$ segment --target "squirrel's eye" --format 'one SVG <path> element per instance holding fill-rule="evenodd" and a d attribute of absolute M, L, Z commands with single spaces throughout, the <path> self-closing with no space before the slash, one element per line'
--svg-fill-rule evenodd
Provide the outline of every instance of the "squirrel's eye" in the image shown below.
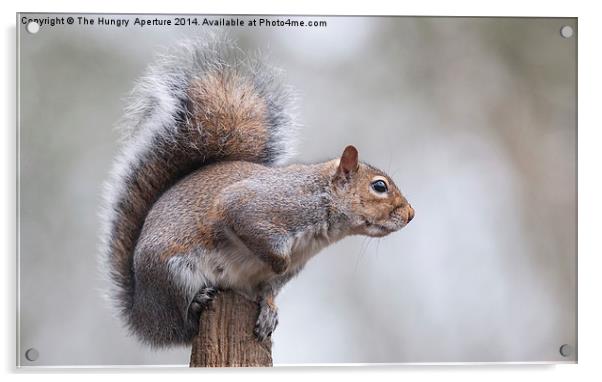
<path fill-rule="evenodd" d="M 384 193 L 388 191 L 388 189 L 386 183 L 382 180 L 378 180 L 373 182 L 372 181 L 371 187 L 372 185 L 372 189 L 378 193 Z"/>

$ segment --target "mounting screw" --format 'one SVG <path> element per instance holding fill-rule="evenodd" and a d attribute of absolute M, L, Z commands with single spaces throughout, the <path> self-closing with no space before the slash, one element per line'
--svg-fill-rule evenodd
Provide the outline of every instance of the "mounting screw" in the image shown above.
<path fill-rule="evenodd" d="M 572 347 L 571 346 L 567 344 L 563 344 L 560 348 L 559 350 L 560 354 L 564 357 L 568 357 L 572 355 L 573 351 Z"/>
<path fill-rule="evenodd" d="M 40 25 L 36 22 L 35 21 L 31 21 L 27 23 L 26 28 L 27 31 L 32 34 L 36 34 L 40 29 Z"/>
<path fill-rule="evenodd" d="M 37 360 L 39 356 L 39 354 L 38 350 L 34 348 L 29 348 L 25 353 L 25 358 L 30 361 L 32 361 L 32 362 Z"/>
<path fill-rule="evenodd" d="M 564 25 L 560 30 L 560 32 L 561 36 L 568 39 L 568 38 L 572 37 L 574 32 L 572 27 L 568 25 Z"/>

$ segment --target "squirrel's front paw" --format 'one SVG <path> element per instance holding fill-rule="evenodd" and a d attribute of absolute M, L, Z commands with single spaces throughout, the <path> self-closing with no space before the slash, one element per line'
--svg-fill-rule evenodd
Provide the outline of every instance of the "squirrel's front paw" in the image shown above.
<path fill-rule="evenodd" d="M 283 257 L 277 256 L 279 257 L 273 257 L 271 263 L 271 265 L 273 272 L 279 275 L 284 274 L 288 269 L 290 265 L 291 261 L 290 257 L 286 256 L 281 256 Z"/>
<path fill-rule="evenodd" d="M 262 341 L 271 336 L 275 329 L 278 324 L 278 315 L 277 308 L 273 304 L 262 302 L 260 305 L 260 309 L 258 318 L 254 329 L 254 333 L 258 340 Z"/>

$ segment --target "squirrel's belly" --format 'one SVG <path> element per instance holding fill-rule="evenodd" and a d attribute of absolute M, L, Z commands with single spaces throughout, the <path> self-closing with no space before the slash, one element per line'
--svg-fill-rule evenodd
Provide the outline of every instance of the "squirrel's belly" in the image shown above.
<path fill-rule="evenodd" d="M 206 270 L 208 282 L 212 285 L 226 289 L 231 289 L 251 294 L 256 290 L 258 286 L 276 276 L 271 270 L 270 266 L 253 254 L 249 253 L 245 250 L 235 246 L 229 246 L 227 247 L 207 254 L 207 257 L 214 259 L 213 264 Z"/>
<path fill-rule="evenodd" d="M 201 288 L 209 286 L 240 291 L 251 295 L 258 285 L 275 276 L 268 265 L 251 255 L 241 253 L 235 248 L 225 248 L 215 251 L 197 249 L 194 254 L 183 255 L 172 257 L 168 262 L 168 268 L 174 281 L 191 294 L 198 292 Z"/>
<path fill-rule="evenodd" d="M 201 288 L 207 286 L 236 290 L 251 295 L 263 284 L 279 276 L 274 273 L 269 265 L 246 247 L 234 241 L 216 250 L 210 250 L 198 248 L 191 254 L 176 256 L 169 260 L 168 267 L 175 280 L 183 287 L 191 293 L 195 293 Z M 344 236 L 342 232 L 328 231 L 325 226 L 323 229 L 311 230 L 300 232 L 292 238 L 290 255 L 291 261 L 289 272 L 295 273 L 303 267 L 307 261 L 321 250 Z"/>

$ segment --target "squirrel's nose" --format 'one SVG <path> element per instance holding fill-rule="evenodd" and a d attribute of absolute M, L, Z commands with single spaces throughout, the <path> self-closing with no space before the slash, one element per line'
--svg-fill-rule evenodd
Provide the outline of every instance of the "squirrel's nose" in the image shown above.
<path fill-rule="evenodd" d="M 408 212 L 407 223 L 409 223 L 414 217 L 415 213 L 413 208 L 409 205 L 408 206 Z"/>

